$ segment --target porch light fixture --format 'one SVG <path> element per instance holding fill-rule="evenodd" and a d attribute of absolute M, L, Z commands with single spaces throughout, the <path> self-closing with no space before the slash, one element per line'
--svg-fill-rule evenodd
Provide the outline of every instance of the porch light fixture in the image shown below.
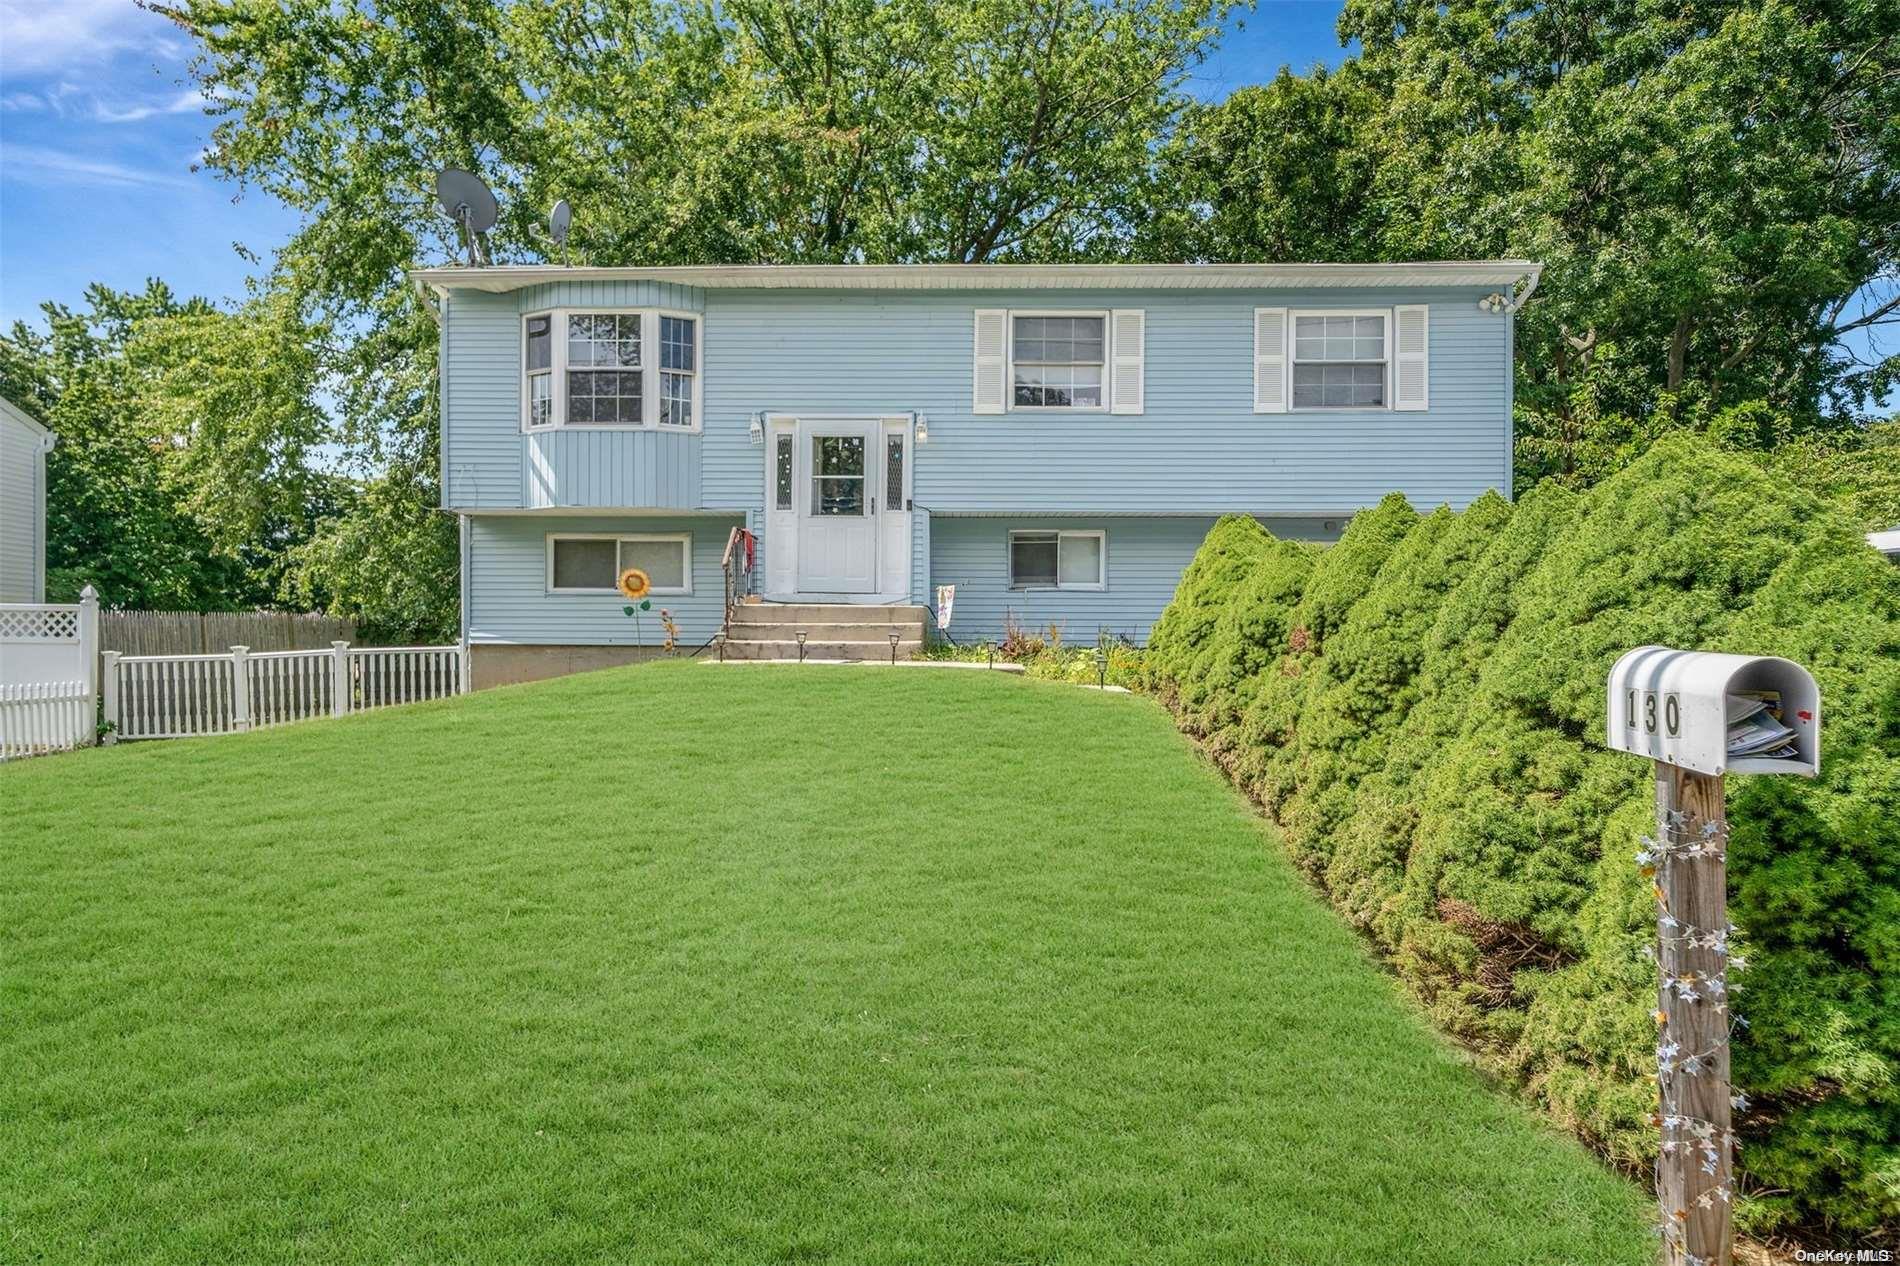
<path fill-rule="evenodd" d="M 912 416 L 914 420 L 914 439 L 916 444 L 922 445 L 928 442 L 927 416 L 921 412 L 914 412 Z"/>
<path fill-rule="evenodd" d="M 1477 306 L 1479 310 L 1495 314 L 1502 313 L 1514 307 L 1502 293 L 1493 292 L 1478 301 Z"/>
<path fill-rule="evenodd" d="M 749 436 L 751 444 L 755 446 L 763 445 L 764 439 L 764 432 L 763 413 L 756 412 L 751 415 L 749 426 Z"/>

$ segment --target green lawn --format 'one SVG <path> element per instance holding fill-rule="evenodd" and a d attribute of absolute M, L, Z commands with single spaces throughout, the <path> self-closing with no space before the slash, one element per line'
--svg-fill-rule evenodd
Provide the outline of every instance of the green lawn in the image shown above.
<path fill-rule="evenodd" d="M 32 1261 L 1142 1263 L 1649 1263 L 1643 1196 L 1480 1081 L 1291 872 L 1265 830 L 1147 700 L 975 672 L 663 664 L 232 738 L 122 746 L 0 767 L 0 1259 Z"/>

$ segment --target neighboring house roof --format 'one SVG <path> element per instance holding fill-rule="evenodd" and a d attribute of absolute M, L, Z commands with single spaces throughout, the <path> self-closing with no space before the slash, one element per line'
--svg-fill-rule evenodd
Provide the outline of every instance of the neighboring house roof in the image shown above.
<path fill-rule="evenodd" d="M 1525 259 L 1361 264 L 1323 263 L 1245 264 L 1068 264 L 738 265 L 634 267 L 570 267 L 547 265 L 417 268 L 408 274 L 420 289 L 467 289 L 498 293 L 558 281 L 658 281 L 705 288 L 774 288 L 916 290 L 1043 288 L 1237 289 L 1456 286 L 1534 287 L 1543 265 Z"/>
<path fill-rule="evenodd" d="M 1900 559 L 1900 526 L 1893 529 L 1868 533 L 1866 539 L 1872 547 L 1891 558 Z"/>
<path fill-rule="evenodd" d="M 42 450 L 50 450 L 53 446 L 56 436 L 52 432 L 34 417 L 4 397 L 0 397 L 0 415 L 12 420 L 40 438 L 40 442 Z"/>

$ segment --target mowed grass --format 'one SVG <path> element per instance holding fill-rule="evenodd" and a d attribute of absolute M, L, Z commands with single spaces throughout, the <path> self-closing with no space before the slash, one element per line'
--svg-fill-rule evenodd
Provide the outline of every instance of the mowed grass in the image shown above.
<path fill-rule="evenodd" d="M 1653 1253 L 1640 1193 L 1493 1090 L 1426 1026 L 1285 863 L 1269 835 L 1147 700 L 973 672 L 663 664 L 244 736 L 93 751 L 0 767 L 0 1259 L 33 1261 L 1139 1263 L 1646 1263 Z"/>

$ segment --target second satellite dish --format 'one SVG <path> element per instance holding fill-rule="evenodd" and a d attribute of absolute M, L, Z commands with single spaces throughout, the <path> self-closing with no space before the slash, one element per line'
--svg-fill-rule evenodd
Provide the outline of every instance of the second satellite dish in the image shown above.
<path fill-rule="evenodd" d="M 471 265 L 486 265 L 486 252 L 482 236 L 498 221 L 498 204 L 493 194 L 479 177 L 469 172 L 448 167 L 436 177 L 436 192 L 439 204 L 444 213 L 460 225 L 469 248 Z"/>

